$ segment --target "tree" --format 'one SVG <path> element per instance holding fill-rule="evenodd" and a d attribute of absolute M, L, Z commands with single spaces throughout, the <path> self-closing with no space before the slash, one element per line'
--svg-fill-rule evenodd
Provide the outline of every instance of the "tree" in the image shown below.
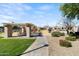
<path fill-rule="evenodd" d="M 66 3 L 62 5 L 61 6 L 60 8 L 63 13 L 64 17 L 66 17 L 71 20 L 75 19 L 75 18 L 79 19 L 79 3 Z"/>
<path fill-rule="evenodd" d="M 69 33 L 72 29 L 75 24 L 75 23 L 68 19 L 62 19 L 64 20 L 63 23 L 63 24 L 66 29 L 68 35 Z"/>
<path fill-rule="evenodd" d="M 68 30 L 73 29 L 71 28 L 72 24 L 72 20 L 76 19 L 75 18 L 79 19 L 79 3 L 66 3 L 62 5 L 61 4 L 60 10 L 62 11 L 63 15 L 66 19 L 64 19 L 68 22 L 66 22 L 67 28 L 66 26 L 67 30 L 67 32 L 68 34 Z"/>
<path fill-rule="evenodd" d="M 31 23 L 26 23 L 26 26 L 31 27 L 32 32 L 36 32 L 37 30 L 37 26 Z"/>

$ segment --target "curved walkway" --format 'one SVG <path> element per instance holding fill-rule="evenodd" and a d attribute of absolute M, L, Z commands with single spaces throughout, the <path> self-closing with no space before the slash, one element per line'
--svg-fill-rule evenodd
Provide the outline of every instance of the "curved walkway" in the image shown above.
<path fill-rule="evenodd" d="M 26 52 L 30 51 L 31 52 L 21 55 L 22 56 L 48 56 L 49 55 L 48 50 L 48 46 L 43 46 L 46 44 L 48 44 L 47 38 L 45 37 L 37 37 L 36 41 L 24 52 Z"/>
<path fill-rule="evenodd" d="M 37 37 L 36 40 L 25 52 L 26 54 L 20 55 L 23 56 L 48 56 L 49 54 L 49 50 L 48 46 L 43 46 L 46 44 L 48 44 L 48 38 L 50 35 L 47 30 L 42 30 L 44 31 L 41 31 L 43 35 L 43 37 Z M 26 53 L 26 52 L 30 52 L 28 53 Z"/>

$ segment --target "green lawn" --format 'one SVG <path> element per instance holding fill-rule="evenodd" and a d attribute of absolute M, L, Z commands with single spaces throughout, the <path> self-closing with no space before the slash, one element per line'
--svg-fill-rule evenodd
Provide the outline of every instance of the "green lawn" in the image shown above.
<path fill-rule="evenodd" d="M 0 32 L 0 34 L 4 33 L 5 32 Z"/>
<path fill-rule="evenodd" d="M 0 39 L 0 56 L 16 56 L 24 52 L 35 40 L 36 39 Z"/>

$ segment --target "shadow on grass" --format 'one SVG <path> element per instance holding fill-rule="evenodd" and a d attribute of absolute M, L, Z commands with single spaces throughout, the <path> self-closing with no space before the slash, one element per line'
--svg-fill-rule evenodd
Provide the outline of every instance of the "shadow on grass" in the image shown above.
<path fill-rule="evenodd" d="M 33 51 L 37 50 L 44 47 L 48 47 L 50 45 L 46 44 L 42 46 L 34 49 L 21 54 L 17 55 L 18 56 L 28 53 L 32 52 Z"/>

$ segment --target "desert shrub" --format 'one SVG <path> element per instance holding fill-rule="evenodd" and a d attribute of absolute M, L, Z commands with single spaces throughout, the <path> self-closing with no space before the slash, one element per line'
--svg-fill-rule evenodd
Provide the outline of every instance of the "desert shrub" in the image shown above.
<path fill-rule="evenodd" d="M 51 35 L 55 37 L 65 36 L 64 35 L 66 34 L 59 32 L 52 32 L 52 34 Z"/>
<path fill-rule="evenodd" d="M 72 32 L 71 33 L 70 31 L 69 36 L 76 36 L 76 34 Z"/>
<path fill-rule="evenodd" d="M 60 32 L 54 32 L 53 31 L 52 36 L 56 37 L 60 37 L 60 35 L 61 37 Z"/>
<path fill-rule="evenodd" d="M 65 37 L 66 40 L 75 41 L 76 41 L 76 37 L 74 36 L 68 36 L 70 37 Z"/>
<path fill-rule="evenodd" d="M 75 35 L 78 40 L 79 38 L 79 32 L 75 32 Z"/>
<path fill-rule="evenodd" d="M 62 36 L 66 35 L 64 33 L 60 33 L 61 37 Z"/>
<path fill-rule="evenodd" d="M 60 46 L 67 47 L 72 47 L 72 46 L 71 42 L 64 40 L 59 40 L 59 42 Z"/>
<path fill-rule="evenodd" d="M 46 30 L 46 28 L 42 28 L 41 26 L 40 30 Z"/>

